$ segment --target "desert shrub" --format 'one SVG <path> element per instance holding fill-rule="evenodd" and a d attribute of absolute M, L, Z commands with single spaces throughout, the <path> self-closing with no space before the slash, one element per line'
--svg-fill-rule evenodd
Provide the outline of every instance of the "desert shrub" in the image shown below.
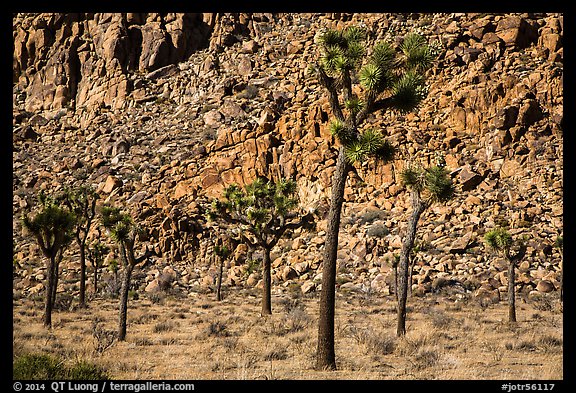
<path fill-rule="evenodd" d="M 361 329 L 351 326 L 349 329 L 350 335 L 355 339 L 358 344 L 364 345 L 367 353 L 373 353 L 381 355 L 387 355 L 394 352 L 396 345 L 395 338 L 387 335 L 380 335 L 372 330 L 366 329 Z"/>
<path fill-rule="evenodd" d="M 68 367 L 62 360 L 56 357 L 45 354 L 25 354 L 18 357 L 13 360 L 13 379 L 18 380 L 107 380 L 109 378 L 105 370 L 93 364 L 83 361 L 79 361 Z"/>
<path fill-rule="evenodd" d="M 156 323 L 153 328 L 154 333 L 159 333 L 174 330 L 177 326 L 177 324 L 171 321 L 164 321 L 162 322 Z"/>
<path fill-rule="evenodd" d="M 276 347 L 269 351 L 264 355 L 264 360 L 268 361 L 275 360 L 283 360 L 288 358 L 288 353 L 286 349 L 287 348 L 277 346 Z"/>
<path fill-rule="evenodd" d="M 449 327 L 452 323 L 454 319 L 454 318 L 443 312 L 439 310 L 435 310 L 435 311 L 430 313 L 430 314 L 432 321 L 432 325 L 436 328 L 443 329 Z"/>
<path fill-rule="evenodd" d="M 538 341 L 545 351 L 549 350 L 553 351 L 558 350 L 558 347 L 562 347 L 563 343 L 563 340 L 554 336 L 550 335 L 545 335 L 541 337 L 540 337 Z"/>
<path fill-rule="evenodd" d="M 105 380 L 109 379 L 107 373 L 97 365 L 85 361 L 81 361 L 76 363 L 69 368 L 67 374 L 66 379 L 77 380 Z"/>
<path fill-rule="evenodd" d="M 284 325 L 287 331 L 287 333 L 300 331 L 306 328 L 309 324 L 311 320 L 310 316 L 306 312 L 302 306 L 293 308 L 283 317 Z"/>
<path fill-rule="evenodd" d="M 389 231 L 387 227 L 382 223 L 374 223 L 368 228 L 366 233 L 368 237 L 371 237 L 382 238 L 389 234 Z"/>
<path fill-rule="evenodd" d="M 438 363 L 440 356 L 437 350 L 431 349 L 422 349 L 418 351 L 414 357 L 414 364 L 417 370 L 421 370 L 425 368 L 432 367 Z"/>
<path fill-rule="evenodd" d="M 228 333 L 226 324 L 220 321 L 216 321 L 210 323 L 206 330 L 206 333 L 208 336 L 225 337 L 229 336 L 229 331 Z"/>
<path fill-rule="evenodd" d="M 539 296 L 533 300 L 533 307 L 540 311 L 552 311 L 554 308 L 554 301 L 552 297 L 550 296 L 542 295 L 544 296 Z"/>

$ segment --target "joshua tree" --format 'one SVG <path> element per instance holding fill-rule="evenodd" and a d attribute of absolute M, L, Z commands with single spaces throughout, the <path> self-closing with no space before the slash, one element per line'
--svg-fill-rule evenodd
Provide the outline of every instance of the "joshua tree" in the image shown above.
<path fill-rule="evenodd" d="M 86 248 L 86 253 L 89 261 L 90 261 L 93 268 L 94 276 L 94 294 L 96 294 L 98 290 L 98 279 L 99 271 L 103 264 L 105 256 L 109 253 L 110 249 L 109 247 L 99 241 L 95 241 L 90 246 Z"/>
<path fill-rule="evenodd" d="M 509 323 L 516 323 L 515 292 L 515 269 L 516 265 L 525 255 L 527 247 L 525 239 L 517 242 L 518 250 L 513 256 L 512 253 L 512 247 L 515 245 L 511 235 L 505 228 L 498 227 L 490 231 L 485 234 L 485 243 L 491 248 L 501 253 L 506 258 L 509 263 L 508 272 L 508 293 L 509 315 Z"/>
<path fill-rule="evenodd" d="M 63 202 L 76 216 L 76 227 L 74 237 L 79 248 L 80 264 L 80 284 L 79 303 L 81 307 L 85 305 L 86 279 L 86 241 L 94 218 L 96 214 L 96 202 L 99 196 L 92 187 L 86 186 L 81 186 L 75 189 L 65 191 L 63 198 Z"/>
<path fill-rule="evenodd" d="M 410 196 L 412 209 L 412 213 L 409 218 L 407 232 L 404 238 L 400 255 L 399 264 L 399 270 L 397 320 L 397 336 L 404 336 L 406 332 L 405 321 L 406 323 L 406 305 L 408 289 L 409 268 L 411 252 L 414 246 L 418 222 L 422 214 L 432 203 L 439 202 L 446 202 L 454 197 L 455 188 L 449 175 L 443 166 L 433 166 L 425 169 L 419 166 L 408 165 L 401 173 L 401 178 L 403 182 L 410 190 Z"/>
<path fill-rule="evenodd" d="M 385 140 L 382 131 L 361 127 L 371 114 L 385 110 L 399 110 L 405 112 L 414 110 L 427 95 L 424 74 L 435 58 L 435 53 L 427 44 L 424 38 L 416 34 L 407 35 L 399 47 L 395 48 L 387 42 L 376 42 L 368 54 L 365 43 L 368 34 L 361 28 L 352 26 L 340 31 L 330 29 L 317 33 L 316 42 L 320 50 L 320 59 L 308 69 L 328 92 L 329 101 L 334 117 L 330 124 L 330 131 L 340 143 L 335 170 L 332 181 L 331 199 L 328 217 L 323 265 L 316 369 L 336 369 L 334 346 L 334 321 L 336 264 L 340 219 L 347 177 L 355 162 L 362 161 L 371 156 L 386 162 L 393 158 L 394 148 Z M 359 84 L 358 89 L 352 87 L 354 83 Z"/>
<path fill-rule="evenodd" d="M 560 251 L 561 256 L 560 267 L 561 271 L 560 288 L 560 301 L 563 301 L 563 236 L 558 236 L 555 241 L 555 245 Z"/>
<path fill-rule="evenodd" d="M 41 193 L 39 197 L 43 209 L 32 218 L 25 214 L 22 221 L 24 226 L 36 239 L 42 252 L 47 259 L 46 289 L 45 296 L 45 306 L 43 322 L 46 327 L 52 327 L 52 320 L 51 316 L 53 307 L 56 290 L 58 270 L 58 262 L 62 257 L 63 251 L 72 239 L 72 233 L 75 222 L 75 218 L 74 214 L 65 208 L 58 206 L 52 198 L 48 197 Z"/>
<path fill-rule="evenodd" d="M 264 279 L 261 315 L 268 315 L 272 314 L 271 303 L 271 251 L 281 238 L 288 230 L 293 230 L 301 227 L 308 228 L 312 225 L 312 213 L 301 215 L 296 210 L 298 202 L 296 195 L 296 183 L 292 180 L 281 179 L 276 183 L 259 177 L 252 183 L 245 186 L 244 191 L 236 185 L 229 186 L 224 193 L 224 200 L 214 200 L 210 211 L 208 215 L 210 220 L 222 222 L 226 225 L 236 225 L 242 232 L 242 239 L 252 247 L 260 247 L 263 252 L 263 281 Z"/>
<path fill-rule="evenodd" d="M 137 236 L 141 230 L 133 221 L 129 214 L 123 213 L 118 207 L 103 206 L 101 212 L 101 221 L 103 225 L 109 232 L 111 236 L 119 245 L 119 252 L 123 270 L 121 289 L 120 294 L 119 318 L 118 341 L 124 341 L 126 336 L 128 296 L 132 272 L 137 264 L 147 259 L 154 252 L 147 248 L 145 253 L 139 257 L 135 257 L 135 252 L 134 247 Z"/>
<path fill-rule="evenodd" d="M 225 243 L 221 237 L 217 237 L 215 243 L 214 248 L 214 252 L 218 260 L 219 271 L 218 272 L 216 293 L 217 297 L 217 301 L 221 301 L 222 299 L 221 295 L 221 291 L 223 271 L 223 266 L 226 259 L 230 256 L 231 252 L 231 247 Z"/>

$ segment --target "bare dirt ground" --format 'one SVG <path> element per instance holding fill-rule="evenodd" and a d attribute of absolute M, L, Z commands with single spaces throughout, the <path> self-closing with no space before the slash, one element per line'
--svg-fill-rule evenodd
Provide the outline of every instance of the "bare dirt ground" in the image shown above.
<path fill-rule="evenodd" d="M 42 298 L 15 298 L 13 305 L 13 353 L 51 353 L 70 360 L 86 360 L 104 367 L 113 379 L 136 380 L 235 380 L 274 379 L 303 380 L 314 379 L 391 380 L 419 379 L 460 380 L 490 379 L 507 380 L 563 380 L 563 322 L 562 307 L 556 294 L 535 301 L 517 300 L 518 323 L 512 326 L 507 323 L 507 305 L 505 301 L 485 307 L 472 300 L 457 302 L 439 294 L 409 298 L 406 338 L 400 339 L 395 336 L 396 314 L 394 297 L 375 294 L 337 292 L 335 326 L 337 371 L 315 371 L 314 366 L 317 339 L 318 293 L 304 296 L 295 292 L 272 296 L 273 316 L 260 318 L 260 291 L 227 288 L 224 301 L 217 302 L 213 293 L 174 294 L 151 297 L 144 295 L 129 301 L 127 341 L 121 343 L 111 339 L 117 326 L 117 299 L 91 298 L 88 308 L 53 312 L 53 330 L 42 327 Z"/>

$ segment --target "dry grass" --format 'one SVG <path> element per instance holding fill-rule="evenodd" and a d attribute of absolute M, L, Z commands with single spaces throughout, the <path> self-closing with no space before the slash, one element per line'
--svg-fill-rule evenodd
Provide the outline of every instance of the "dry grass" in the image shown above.
<path fill-rule="evenodd" d="M 507 305 L 503 302 L 483 309 L 472 301 L 457 304 L 438 295 L 409 299 L 407 335 L 400 339 L 395 336 L 396 313 L 393 297 L 348 293 L 337 293 L 335 330 L 338 371 L 314 371 L 318 310 L 318 294 L 303 297 L 292 294 L 273 296 L 273 316 L 259 317 L 260 301 L 256 293 L 231 289 L 220 303 L 213 300 L 213 294 L 197 294 L 187 297 L 166 296 L 159 302 L 143 297 L 129 302 L 127 341 L 119 343 L 115 338 L 117 318 L 116 301 L 109 299 L 94 299 L 87 310 L 60 310 L 53 314 L 54 327 L 50 332 L 41 325 L 42 303 L 37 299 L 20 298 L 13 303 L 14 326 L 13 345 L 15 353 L 40 352 L 55 354 L 68 359 L 84 359 L 104 367 L 114 379 L 179 379 L 188 380 L 211 379 L 357 379 L 375 380 L 404 379 L 507 379 L 529 379 L 554 380 L 563 378 L 563 362 L 562 312 L 551 301 L 546 304 L 520 303 L 517 311 L 519 322 L 512 326 L 507 323 Z"/>

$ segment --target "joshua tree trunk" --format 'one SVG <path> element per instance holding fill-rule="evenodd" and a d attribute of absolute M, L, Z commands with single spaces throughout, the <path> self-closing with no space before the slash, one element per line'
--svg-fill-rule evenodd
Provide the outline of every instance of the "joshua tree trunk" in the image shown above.
<path fill-rule="evenodd" d="M 98 270 L 97 266 L 93 265 L 94 269 L 94 295 L 98 294 L 97 293 L 98 287 Z"/>
<path fill-rule="evenodd" d="M 127 314 L 128 298 L 131 276 L 134 266 L 128 263 L 125 267 L 121 289 L 120 299 L 119 322 L 118 341 L 124 341 L 126 337 L 127 325 Z"/>
<path fill-rule="evenodd" d="M 264 247 L 263 258 L 263 287 L 262 306 L 261 315 L 272 315 L 271 304 L 271 264 L 270 249 Z"/>
<path fill-rule="evenodd" d="M 53 299 L 54 275 L 54 271 L 56 263 L 56 257 L 51 255 L 47 271 L 46 285 L 45 302 L 45 307 L 43 319 L 44 326 L 50 328 L 52 327 L 52 320 L 51 316 L 53 307 Z"/>
<path fill-rule="evenodd" d="M 394 289 L 396 301 L 398 302 L 398 265 L 394 265 L 394 281 L 395 285 Z"/>
<path fill-rule="evenodd" d="M 526 253 L 527 247 L 526 243 L 522 243 L 517 253 L 513 256 L 510 255 L 510 250 L 506 250 L 506 258 L 509 262 L 508 279 L 508 292 L 509 314 L 509 322 L 513 323 L 517 321 L 516 317 L 515 298 L 515 266 L 522 260 Z"/>
<path fill-rule="evenodd" d="M 317 352 L 316 367 L 317 370 L 327 369 L 336 370 L 334 346 L 335 287 L 338 240 L 342 206 L 344 198 L 344 193 L 346 181 L 350 168 L 345 156 L 344 147 L 340 147 L 336 168 L 332 182 L 331 202 L 330 207 L 327 226 L 324 256 L 323 255 L 322 287 L 320 301 L 319 322 Z"/>
<path fill-rule="evenodd" d="M 560 264 L 560 269 L 561 273 L 560 278 L 560 301 L 563 302 L 563 263 L 563 250 L 561 250 L 561 255 L 562 253 Z"/>
<path fill-rule="evenodd" d="M 508 279 L 508 292 L 509 314 L 509 322 L 513 323 L 516 322 L 515 294 L 515 261 L 513 258 L 509 258 Z"/>
<path fill-rule="evenodd" d="M 222 257 L 218 257 L 219 259 L 219 271 L 217 279 L 217 301 L 221 301 L 222 299 L 221 294 L 222 278 L 223 272 L 224 258 Z"/>
<path fill-rule="evenodd" d="M 406 332 L 406 306 L 408 289 L 409 267 L 409 256 L 414 244 L 416 234 L 417 224 L 421 215 L 426 207 L 426 203 L 420 199 L 420 197 L 417 191 L 412 191 L 412 195 L 411 195 L 413 210 L 408 223 L 408 231 L 402 245 L 399 263 L 399 279 L 397 291 L 398 295 L 397 320 L 397 336 L 404 336 Z"/>
<path fill-rule="evenodd" d="M 78 236 L 77 241 L 79 246 L 80 266 L 80 286 L 79 303 L 80 307 L 85 307 L 86 278 L 85 243 Z"/>
<path fill-rule="evenodd" d="M 55 259 L 54 259 L 52 272 L 53 278 L 53 283 L 51 289 L 52 303 L 52 307 L 55 305 L 56 301 L 57 290 L 59 279 L 59 267 L 60 263 L 63 258 L 63 250 L 60 250 L 56 255 Z"/>

